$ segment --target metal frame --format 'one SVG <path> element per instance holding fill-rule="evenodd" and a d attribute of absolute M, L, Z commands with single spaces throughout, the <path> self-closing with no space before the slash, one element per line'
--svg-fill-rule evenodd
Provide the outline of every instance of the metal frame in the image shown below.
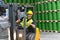
<path fill-rule="evenodd" d="M 10 36 L 11 40 L 14 40 L 13 33 L 14 35 L 14 29 L 16 26 L 16 22 L 15 17 L 17 15 L 13 12 L 17 9 L 15 9 L 16 7 L 15 6 L 17 5 L 15 5 L 11 3 L 10 5 L 9 3 L 9 22 L 11 23 L 10 32 Z M 25 32 L 24 36 L 24 40 L 27 38 L 25 38 L 26 32 L 25 33 L 26 28 L 26 20 L 25 22 L 26 18 L 25 19 L 26 15 L 25 14 L 24 21 L 24 34 Z"/>

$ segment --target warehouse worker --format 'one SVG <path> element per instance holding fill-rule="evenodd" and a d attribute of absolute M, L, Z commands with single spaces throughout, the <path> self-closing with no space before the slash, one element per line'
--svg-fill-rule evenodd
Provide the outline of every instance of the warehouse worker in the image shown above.
<path fill-rule="evenodd" d="M 27 33 L 31 32 L 35 33 L 35 25 L 31 17 L 32 17 L 33 13 L 30 9 L 27 13 L 28 15 L 26 21 L 26 23 Z M 20 26 L 21 24 L 23 28 L 24 24 L 24 20 L 20 20 L 20 19 L 16 21 L 17 23 L 20 22 Z"/>

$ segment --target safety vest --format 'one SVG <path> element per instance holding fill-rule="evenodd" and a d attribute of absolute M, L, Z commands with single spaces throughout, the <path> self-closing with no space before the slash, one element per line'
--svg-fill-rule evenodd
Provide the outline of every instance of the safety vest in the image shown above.
<path fill-rule="evenodd" d="M 30 27 L 29 26 L 33 21 L 31 18 L 28 22 L 26 18 L 26 28 Z M 24 18 L 21 23 L 20 21 L 20 24 L 23 28 L 24 26 Z"/>

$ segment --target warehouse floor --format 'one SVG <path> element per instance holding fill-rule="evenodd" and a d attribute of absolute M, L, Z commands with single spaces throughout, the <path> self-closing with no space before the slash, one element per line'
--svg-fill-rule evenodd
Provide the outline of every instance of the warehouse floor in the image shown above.
<path fill-rule="evenodd" d="M 44 40 L 60 40 L 60 33 L 51 33 L 45 32 L 41 32 L 41 38 L 39 39 Z"/>
<path fill-rule="evenodd" d="M 45 32 L 41 32 L 41 33 L 40 37 L 41 35 L 40 39 L 43 40 L 60 40 L 60 33 L 53 33 Z M 6 39 L 0 39 L 1 40 L 8 40 Z"/>

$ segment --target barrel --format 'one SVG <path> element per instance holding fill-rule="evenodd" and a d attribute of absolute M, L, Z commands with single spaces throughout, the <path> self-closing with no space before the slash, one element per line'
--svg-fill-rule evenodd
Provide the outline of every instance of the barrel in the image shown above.
<path fill-rule="evenodd" d="M 46 2 L 45 4 L 44 2 L 44 11 L 46 11 L 48 7 Z"/>
<path fill-rule="evenodd" d="M 60 22 L 57 22 L 57 31 L 60 32 Z"/>
<path fill-rule="evenodd" d="M 45 17 L 44 13 L 41 13 L 42 18 L 40 19 L 45 20 L 45 19 L 44 15 Z"/>
<path fill-rule="evenodd" d="M 35 19 L 37 20 L 38 9 L 38 5 L 36 3 L 35 5 L 35 16 L 36 18 Z"/>
<path fill-rule="evenodd" d="M 57 20 L 60 20 L 60 11 L 57 11 Z"/>
<path fill-rule="evenodd" d="M 52 4 L 51 3 L 52 7 L 52 10 L 56 10 L 56 2 L 51 2 Z"/>
<path fill-rule="evenodd" d="M 53 27 L 52 27 L 54 31 L 57 31 L 57 26 L 56 22 L 52 22 Z M 52 17 L 53 20 L 57 20 L 57 14 L 56 16 L 57 13 L 56 12 L 52 12 L 53 16 L 52 15 L 53 19 Z"/>
<path fill-rule="evenodd" d="M 42 30 L 45 30 L 45 22 L 41 22 L 41 26 Z M 47 31 L 47 27 L 46 25 L 46 29 Z"/>
<path fill-rule="evenodd" d="M 39 4 L 41 5 L 41 12 L 45 11 L 44 10 L 44 5 L 43 4 Z"/>
<path fill-rule="evenodd" d="M 48 31 L 49 29 L 49 27 L 48 22 L 45 22 L 45 30 Z"/>
<path fill-rule="evenodd" d="M 60 1 L 56 1 L 57 10 L 60 10 Z"/>
<path fill-rule="evenodd" d="M 48 9 L 49 10 L 51 10 L 52 6 L 51 7 L 51 2 L 49 2 L 47 3 Z"/>
<path fill-rule="evenodd" d="M 41 27 L 41 22 L 39 20 L 37 23 L 37 27 L 41 30 L 42 30 Z"/>
<path fill-rule="evenodd" d="M 52 31 L 52 26 L 53 28 L 52 23 L 53 22 L 48 22 L 49 30 L 50 31 Z"/>
<path fill-rule="evenodd" d="M 52 29 L 53 31 L 57 31 L 57 23 L 56 22 L 52 22 Z"/>
<path fill-rule="evenodd" d="M 44 13 L 45 17 L 44 15 L 46 21 L 47 19 L 48 21 L 48 13 L 46 12 Z"/>
<path fill-rule="evenodd" d="M 57 29 L 59 33 L 60 31 L 60 22 L 57 22 Z M 57 14 L 57 20 L 60 20 L 60 11 L 58 11 Z"/>
<path fill-rule="evenodd" d="M 48 12 L 48 20 L 52 20 L 52 13 L 50 12 Z"/>
<path fill-rule="evenodd" d="M 56 22 L 52 22 L 52 24 L 53 28 L 52 26 L 53 31 L 57 31 L 57 26 Z M 52 20 L 57 20 L 57 15 L 55 14 L 58 14 L 54 11 L 52 13 Z M 56 2 L 52 2 L 52 10 L 57 10 L 56 9 Z"/>

